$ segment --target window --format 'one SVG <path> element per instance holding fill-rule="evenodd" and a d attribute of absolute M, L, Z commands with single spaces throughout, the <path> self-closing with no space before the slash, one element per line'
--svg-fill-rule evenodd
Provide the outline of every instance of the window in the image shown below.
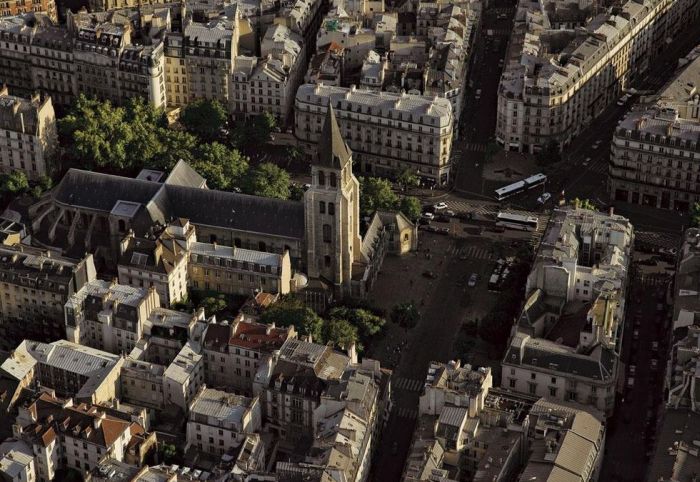
<path fill-rule="evenodd" d="M 266 251 L 266 245 L 263 241 L 259 242 L 259 247 L 258 245 L 259 251 Z"/>
<path fill-rule="evenodd" d="M 516 380 L 511 378 L 510 380 L 509 378 L 509 387 L 511 388 L 515 388 L 516 382 Z"/>
<path fill-rule="evenodd" d="M 534 380 L 536 379 L 536 375 L 533 371 L 533 373 L 531 373 L 531 379 Z"/>
<path fill-rule="evenodd" d="M 324 259 L 324 263 L 325 267 L 329 268 L 331 265 L 331 257 L 329 256 L 325 256 Z"/>
<path fill-rule="evenodd" d="M 323 228 L 323 241 L 330 244 L 332 235 L 331 234 L 331 228 L 330 224 L 324 224 L 322 230 Z"/>
<path fill-rule="evenodd" d="M 326 205 L 325 201 L 320 201 L 319 206 L 319 210 L 320 214 L 325 214 L 326 210 Z"/>
<path fill-rule="evenodd" d="M 555 387 L 551 387 L 550 386 L 549 391 L 550 396 L 555 397 L 556 397 L 556 395 L 557 389 Z"/>
<path fill-rule="evenodd" d="M 335 172 L 331 172 L 330 177 L 330 186 L 333 187 L 337 187 L 337 177 Z"/>
<path fill-rule="evenodd" d="M 324 171 L 318 171 L 318 184 L 321 186 L 325 186 L 325 175 Z"/>
<path fill-rule="evenodd" d="M 330 202 L 328 204 L 328 214 L 330 215 L 334 215 L 335 213 L 335 207 L 334 203 Z"/>

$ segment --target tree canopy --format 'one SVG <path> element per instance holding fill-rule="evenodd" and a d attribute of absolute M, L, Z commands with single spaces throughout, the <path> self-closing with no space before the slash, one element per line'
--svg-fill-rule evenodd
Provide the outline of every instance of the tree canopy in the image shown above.
<path fill-rule="evenodd" d="M 392 321 L 407 329 L 415 326 L 418 322 L 420 318 L 420 313 L 413 302 L 406 302 L 395 305 L 392 309 L 391 314 Z"/>
<path fill-rule="evenodd" d="M 379 333 L 385 324 L 385 320 L 381 317 L 376 315 L 368 310 L 360 308 L 334 307 L 327 315 L 332 319 L 338 319 L 347 320 L 352 326 L 356 328 L 361 339 L 366 339 Z"/>
<path fill-rule="evenodd" d="M 290 197 L 290 188 L 291 180 L 288 172 L 274 164 L 270 163 L 263 163 L 253 169 L 250 169 L 242 181 L 242 189 L 244 193 L 274 198 L 287 199 Z"/>
<path fill-rule="evenodd" d="M 400 186 L 403 191 L 414 187 L 418 187 L 420 183 L 420 180 L 417 174 L 411 169 L 406 168 L 401 170 L 396 179 L 397 184 Z"/>
<path fill-rule="evenodd" d="M 267 324 L 274 323 L 278 326 L 288 326 L 292 325 L 298 330 L 301 335 L 311 335 L 314 340 L 322 341 L 322 334 L 323 320 L 310 308 L 305 306 L 303 302 L 292 296 L 288 296 L 283 298 L 263 312 L 260 318 L 260 321 Z"/>
<path fill-rule="evenodd" d="M 340 318 L 332 318 L 323 322 L 321 333 L 322 342 L 327 344 L 329 343 L 342 350 L 348 349 L 352 344 L 356 344 L 358 340 L 358 329 L 348 321 Z"/>
<path fill-rule="evenodd" d="M 691 227 L 700 227 L 700 203 L 697 202 L 692 205 L 690 212 L 690 217 Z"/>
<path fill-rule="evenodd" d="M 15 195 L 23 193 L 29 189 L 29 182 L 25 172 L 18 170 L 14 170 L 9 173 L 0 176 L 0 190 L 4 193 Z"/>
<path fill-rule="evenodd" d="M 210 142 L 220 138 L 227 121 L 227 113 L 223 105 L 217 100 L 210 100 L 200 99 L 188 104 L 182 111 L 180 115 L 180 122 L 186 130 L 206 142 Z"/>
<path fill-rule="evenodd" d="M 420 201 L 416 198 L 411 196 L 399 196 L 393 191 L 391 182 L 387 179 L 374 177 L 363 177 L 359 179 L 360 183 L 360 211 L 363 216 L 371 216 L 376 210 L 396 211 L 400 211 L 413 221 L 417 220 L 420 217 L 421 209 Z"/>
<path fill-rule="evenodd" d="M 238 122 L 231 131 L 230 138 L 232 145 L 240 149 L 247 149 L 254 148 L 266 143 L 271 139 L 271 135 L 277 126 L 277 120 L 269 111 L 242 122 Z"/>

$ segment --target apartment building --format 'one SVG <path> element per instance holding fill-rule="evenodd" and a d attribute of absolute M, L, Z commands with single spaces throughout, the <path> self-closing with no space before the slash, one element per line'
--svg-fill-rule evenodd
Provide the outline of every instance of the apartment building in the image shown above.
<path fill-rule="evenodd" d="M 129 353 L 144 334 L 144 323 L 154 309 L 160 306 L 159 297 L 154 288 L 136 288 L 102 280 L 94 280 L 86 285 L 69 299 L 65 306 L 65 312 L 67 339 L 73 342 L 114 353 Z"/>
<path fill-rule="evenodd" d="M 344 69 L 344 48 L 333 42 L 319 48 L 318 52 L 311 58 L 307 71 L 304 78 L 304 82 L 313 84 L 320 83 L 327 85 L 339 86 L 343 84 Z"/>
<path fill-rule="evenodd" d="M 633 109 L 616 128 L 611 145 L 608 188 L 609 195 L 617 201 L 679 211 L 688 211 L 693 204 L 700 201 L 700 104 L 697 90 L 700 85 L 700 56 L 683 68 L 680 73 L 660 91 L 657 102 L 652 106 L 645 109 Z"/>
<path fill-rule="evenodd" d="M 139 424 L 128 419 L 115 416 L 114 412 L 106 413 L 102 407 L 82 403 L 75 405 L 71 399 L 59 399 L 43 392 L 37 399 L 27 406 L 20 407 L 13 429 L 14 438 L 23 441 L 32 448 L 36 471 L 34 480 L 45 482 L 54 480 L 58 470 L 75 469 L 84 476 L 107 458 L 137 464 L 143 463 L 143 459 L 140 455 L 143 448 L 149 450 L 155 446 L 155 434 L 148 434 Z"/>
<path fill-rule="evenodd" d="M 159 295 L 160 304 L 167 307 L 187 298 L 188 262 L 187 243 L 184 247 L 177 241 L 194 235 L 194 226 L 179 220 L 166 227 L 156 239 L 137 238 L 131 230 L 120 243 L 120 256 L 117 268 L 120 284 L 143 288 L 153 287 Z M 182 237 L 175 238 L 169 230 L 180 229 Z"/>
<path fill-rule="evenodd" d="M 499 85 L 496 133 L 496 140 L 508 149 L 524 152 L 536 152 L 552 143 L 563 149 L 635 80 L 642 77 L 650 65 L 663 51 L 668 39 L 677 38 L 689 26 L 698 21 L 700 5 L 692 0 L 664 0 L 628 1 L 610 12 L 595 14 L 593 5 L 574 11 L 566 3 L 555 1 L 542 3 L 522 0 L 518 5 L 504 71 Z"/>
<path fill-rule="evenodd" d="M 311 156 L 315 155 L 328 105 L 333 107 L 343 137 L 352 151 L 355 159 L 360 168 L 360 174 L 381 175 L 392 175 L 403 169 L 411 169 L 426 181 L 441 185 L 447 183 L 450 177 L 451 163 L 450 159 L 454 122 L 451 103 L 444 98 L 370 91 L 317 84 L 303 84 L 297 92 L 295 106 L 295 135 L 301 147 Z"/>
<path fill-rule="evenodd" d="M 530 433 L 531 441 L 528 462 L 518 480 L 522 481 L 535 480 L 559 480 L 573 475 L 575 479 L 585 482 L 594 482 L 598 480 L 605 450 L 605 420 L 603 414 L 580 406 L 557 403 L 541 398 L 533 406 L 530 412 Z M 575 457 L 567 457 L 566 454 L 575 454 Z"/>
<path fill-rule="evenodd" d="M 576 208 L 555 210 L 526 284 L 526 300 L 502 364 L 502 387 L 509 390 L 560 401 L 572 401 L 592 406 L 609 416 L 613 413 L 617 385 L 621 338 L 626 303 L 627 279 L 634 236 L 631 224 L 621 216 Z"/>
<path fill-rule="evenodd" d="M 271 253 L 264 251 L 255 251 L 236 247 L 222 246 L 215 243 L 205 243 L 193 242 L 190 247 L 189 256 L 189 283 L 193 290 L 214 290 L 221 293 L 244 295 L 251 295 L 258 291 L 285 294 L 291 292 L 291 265 L 288 250 L 283 254 Z"/>
<path fill-rule="evenodd" d="M 267 366 L 273 353 L 281 348 L 286 340 L 296 338 L 297 334 L 293 326 L 282 328 L 246 320 L 243 315 L 239 315 L 233 322 L 209 323 L 203 341 L 203 351 L 205 367 L 206 383 L 212 387 L 222 387 L 230 391 L 249 395 L 254 394 L 254 383 L 257 372 Z"/>
<path fill-rule="evenodd" d="M 309 469 L 319 471 L 333 480 L 367 480 L 374 451 L 379 438 L 378 430 L 382 427 L 383 418 L 381 409 L 383 396 L 377 362 L 373 369 L 368 366 L 348 369 L 340 381 L 334 384 L 325 391 L 316 412 L 318 420 L 316 427 L 317 434 L 303 461 L 299 463 L 287 462 L 277 462 L 275 470 L 285 480 L 303 473 Z"/>
<path fill-rule="evenodd" d="M 31 447 L 23 441 L 12 439 L 4 441 L 0 445 L 0 477 L 4 480 L 11 482 L 33 482 L 36 480 L 37 468 Z"/>
<path fill-rule="evenodd" d="M 194 447 L 202 452 L 220 455 L 233 453 L 242 443 L 245 439 L 246 434 L 257 432 L 261 429 L 262 423 L 260 403 L 257 397 L 249 398 L 209 388 L 202 388 L 190 405 L 186 433 L 186 439 L 187 447 Z"/>
<path fill-rule="evenodd" d="M 64 305 L 69 298 L 86 284 L 94 280 L 96 275 L 92 254 L 80 261 L 64 258 L 36 248 L 18 246 L 0 246 L 0 330 L 1 346 L 5 349 L 12 349 L 27 338 L 47 342 L 65 338 Z"/>
<path fill-rule="evenodd" d="M 234 9 L 234 18 L 219 17 L 206 23 L 183 20 L 185 23 L 182 32 L 168 32 L 165 37 L 165 73 L 167 89 L 167 102 L 170 107 L 181 107 L 196 99 L 216 99 L 224 105 L 228 105 L 229 94 L 228 86 L 239 44 L 238 13 Z"/>
<path fill-rule="evenodd" d="M 37 180 L 53 172 L 53 157 L 57 148 L 56 120 L 51 98 L 46 96 L 34 95 L 28 99 L 10 95 L 6 86 L 0 89 L 0 143 L 4 144 L 0 152 L 0 172 L 7 173 L 18 170 L 24 172 L 30 180 Z"/>
<path fill-rule="evenodd" d="M 1 365 L 4 374 L 19 382 L 24 386 L 37 384 L 55 390 L 58 396 L 72 397 L 79 401 L 90 403 L 110 403 L 119 397 L 119 376 L 123 359 L 119 356 L 63 340 L 59 340 L 48 344 L 28 340 L 24 340 Z"/>
<path fill-rule="evenodd" d="M 162 409 L 164 405 L 163 375 L 165 370 L 163 366 L 158 364 L 133 359 L 129 357 L 125 361 L 121 369 L 120 379 L 121 401 L 143 407 L 155 409 Z"/>
<path fill-rule="evenodd" d="M 288 338 L 283 344 L 271 374 L 267 379 L 261 397 L 262 411 L 266 424 L 272 432 L 282 440 L 291 444 L 312 444 L 316 431 L 314 413 L 321 403 L 321 397 L 325 389 L 331 384 L 340 380 L 351 361 L 349 357 L 335 351 L 330 347 L 307 342 L 296 339 Z"/>
<path fill-rule="evenodd" d="M 57 14 L 57 10 L 55 0 L 32 0 L 30 4 L 24 0 L 11 0 L 4 2 L 0 10 L 0 16 L 5 17 L 20 15 L 24 13 L 45 13 L 52 21 L 58 21 Z"/>
<path fill-rule="evenodd" d="M 200 344 L 193 341 L 188 341 L 181 349 L 165 371 L 163 377 L 164 397 L 165 403 L 180 407 L 184 412 L 204 384 L 205 363 Z"/>
<path fill-rule="evenodd" d="M 51 95 L 53 103 L 67 108 L 76 96 L 83 93 L 120 104 L 135 96 L 143 98 L 155 107 L 166 107 L 164 57 L 162 44 L 159 40 L 147 45 L 132 41 L 136 34 L 130 18 L 123 19 L 137 12 L 91 14 L 83 11 L 75 14 L 67 12 L 67 28 L 56 27 L 46 16 L 31 13 L 0 19 L 0 79 L 14 95 L 30 96 L 37 91 Z"/>

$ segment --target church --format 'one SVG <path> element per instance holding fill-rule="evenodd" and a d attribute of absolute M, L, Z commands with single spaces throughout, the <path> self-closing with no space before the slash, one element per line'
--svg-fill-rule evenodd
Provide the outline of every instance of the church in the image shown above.
<path fill-rule="evenodd" d="M 294 271 L 307 281 L 304 290 L 326 293 L 335 298 L 363 298 L 371 288 L 386 253 L 404 254 L 415 249 L 417 244 L 417 227 L 401 213 L 376 212 L 372 217 L 363 236 L 360 229 L 360 185 L 352 170 L 352 153 L 342 138 L 333 109 L 329 106 L 317 154 L 311 165 L 312 182 L 302 201 L 281 200 L 208 189 L 205 179 L 181 160 L 169 174 L 145 169 L 135 178 L 131 178 L 75 169 L 69 170 L 59 184 L 30 207 L 23 220 L 29 232 L 25 241 L 68 257 L 79 258 L 91 252 L 99 269 L 109 272 L 116 267 L 120 243 L 129 232 L 143 238 L 178 219 L 185 219 L 195 226 L 198 240 L 237 248 L 282 254 L 288 251 Z"/>

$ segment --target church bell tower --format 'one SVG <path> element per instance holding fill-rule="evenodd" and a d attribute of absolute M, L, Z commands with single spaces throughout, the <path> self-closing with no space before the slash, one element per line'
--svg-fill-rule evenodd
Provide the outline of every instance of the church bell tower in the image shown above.
<path fill-rule="evenodd" d="M 311 188 L 304 193 L 308 275 L 312 279 L 318 279 L 332 286 L 336 296 L 342 297 L 350 292 L 353 264 L 355 260 L 360 257 L 361 241 L 359 230 L 359 182 L 352 172 L 352 154 L 342 137 L 332 106 L 329 104 L 323 129 L 318 144 L 318 155 L 311 167 L 312 177 Z"/>

